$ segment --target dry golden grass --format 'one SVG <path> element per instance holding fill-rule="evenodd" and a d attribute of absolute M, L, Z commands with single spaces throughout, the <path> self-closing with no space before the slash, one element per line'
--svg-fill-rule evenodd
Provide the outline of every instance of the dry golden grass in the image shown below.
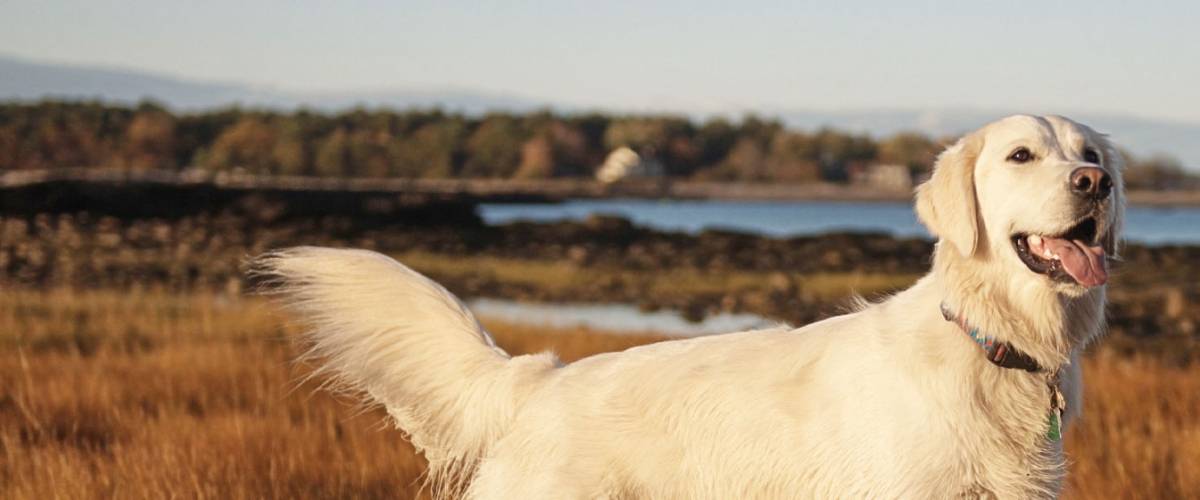
<path fill-rule="evenodd" d="M 360 411 L 352 404 L 315 391 L 315 383 L 296 384 L 307 372 L 288 361 L 296 354 L 283 321 L 261 301 L 145 292 L 24 292 L 8 290 L 0 299 L 0 498 L 403 498 L 415 496 L 422 463 L 397 431 L 386 426 L 380 410 Z M 1074 498 L 1179 498 L 1198 495 L 1200 484 L 1200 369 L 1169 367 L 1148 358 L 1093 357 L 1087 365 L 1088 397 L 1085 421 L 1066 438 L 1073 463 L 1069 491 Z M 566 360 L 655 340 L 653 336 L 606 335 L 584 331 L 556 331 L 489 323 L 500 343 L 514 353 L 553 348 Z"/>
<path fill-rule="evenodd" d="M 1067 435 L 1066 445 L 1071 463 L 1068 490 L 1071 497 L 1097 499 L 1127 498 L 1168 499 L 1200 498 L 1200 364 L 1184 368 L 1166 366 L 1148 357 L 1121 357 L 1103 351 L 1085 362 L 1085 406 L 1083 419 Z"/>

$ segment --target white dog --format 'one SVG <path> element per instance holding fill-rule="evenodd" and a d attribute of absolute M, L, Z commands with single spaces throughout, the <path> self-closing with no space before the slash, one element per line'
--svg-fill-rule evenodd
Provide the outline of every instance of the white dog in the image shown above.
<path fill-rule="evenodd" d="M 1060 434 L 1080 408 L 1080 351 L 1104 329 L 1106 261 L 1116 253 L 1123 210 L 1121 159 L 1103 136 L 1063 117 L 1012 116 L 964 137 L 940 156 L 931 179 L 916 191 L 918 217 L 939 239 L 930 273 L 910 288 L 882 302 L 801 328 L 755 331 L 666 342 L 595 356 L 565 366 L 548 353 L 511 357 L 497 347 L 468 310 L 444 288 L 387 257 L 367 251 L 299 248 L 269 254 L 255 261 L 255 271 L 275 283 L 282 300 L 311 326 L 308 336 L 326 371 L 383 406 L 428 458 L 435 495 L 487 499 L 655 498 L 667 499 L 808 498 L 1028 498 L 1057 496 L 1065 470 Z"/>

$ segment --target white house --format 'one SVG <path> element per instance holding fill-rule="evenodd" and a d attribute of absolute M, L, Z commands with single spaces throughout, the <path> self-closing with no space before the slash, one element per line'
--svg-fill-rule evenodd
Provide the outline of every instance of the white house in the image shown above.
<path fill-rule="evenodd" d="M 660 177 L 666 173 L 662 163 L 651 157 L 644 158 L 632 149 L 625 146 L 612 150 L 596 173 L 596 179 L 604 183 L 613 183 L 624 179 L 639 178 L 651 178 Z"/>

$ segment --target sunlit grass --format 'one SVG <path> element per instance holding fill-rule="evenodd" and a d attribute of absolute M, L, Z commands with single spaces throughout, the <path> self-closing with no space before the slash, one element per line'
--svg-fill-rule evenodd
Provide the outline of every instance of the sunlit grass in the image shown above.
<path fill-rule="evenodd" d="M 297 353 L 290 339 L 293 329 L 263 301 L 216 295 L 129 292 L 3 291 L 0 301 L 0 499 L 95 498 L 403 498 L 415 496 L 423 462 L 376 410 L 363 412 L 352 403 L 315 391 L 316 382 L 298 384 L 308 372 L 290 361 Z M 1173 368 L 1146 357 L 1120 357 L 1103 354 L 1088 359 L 1085 419 L 1066 437 L 1072 465 L 1068 491 L 1076 498 L 1187 498 L 1200 489 L 1200 367 Z M 579 329 L 553 330 L 486 322 L 501 346 L 516 354 L 553 348 L 566 361 L 656 340 L 655 335 L 610 335 Z"/>

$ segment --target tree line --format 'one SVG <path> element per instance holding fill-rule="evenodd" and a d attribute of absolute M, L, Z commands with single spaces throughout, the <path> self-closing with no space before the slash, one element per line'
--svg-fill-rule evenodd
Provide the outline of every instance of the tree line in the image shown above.
<path fill-rule="evenodd" d="M 626 146 L 660 161 L 671 178 L 760 182 L 844 182 L 874 163 L 904 165 L 917 178 L 930 168 L 937 154 L 952 138 L 932 138 L 916 133 L 901 133 L 883 138 L 829 129 L 802 131 L 786 129 L 779 121 L 750 116 L 734 121 L 716 118 L 700 122 L 669 115 L 554 114 L 548 111 L 519 114 L 497 113 L 474 117 L 434 110 L 391 111 L 358 109 L 332 114 L 307 111 L 281 112 L 232 108 L 179 115 L 151 102 L 129 107 L 89 102 L 0 103 L 0 170 L 56 168 L 64 167 L 231 171 L 260 174 L 344 177 L 472 178 L 530 179 L 591 176 L 612 149 Z M 1126 177 L 1143 187 L 1169 188 L 1187 180 L 1186 172 L 1174 159 L 1159 157 L 1135 161 Z"/>

